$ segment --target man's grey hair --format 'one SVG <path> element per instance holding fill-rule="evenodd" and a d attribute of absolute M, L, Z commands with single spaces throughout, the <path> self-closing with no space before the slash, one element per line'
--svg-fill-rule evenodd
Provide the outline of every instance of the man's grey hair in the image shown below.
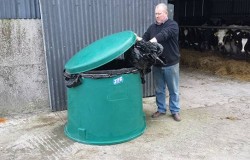
<path fill-rule="evenodd" d="M 164 3 L 160 3 L 157 5 L 156 5 L 155 9 L 156 8 L 160 7 L 164 9 L 166 13 L 168 12 L 168 8 L 166 4 Z"/>

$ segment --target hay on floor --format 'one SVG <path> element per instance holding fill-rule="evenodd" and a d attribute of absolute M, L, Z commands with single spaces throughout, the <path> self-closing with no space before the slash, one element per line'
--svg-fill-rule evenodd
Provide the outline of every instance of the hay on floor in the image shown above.
<path fill-rule="evenodd" d="M 182 49 L 180 50 L 181 54 L 181 64 L 190 67 L 208 71 L 221 76 L 225 76 L 236 79 L 246 81 L 250 81 L 250 63 L 246 61 L 242 60 L 235 60 L 223 57 L 218 55 L 213 52 L 201 52 L 192 50 Z"/>

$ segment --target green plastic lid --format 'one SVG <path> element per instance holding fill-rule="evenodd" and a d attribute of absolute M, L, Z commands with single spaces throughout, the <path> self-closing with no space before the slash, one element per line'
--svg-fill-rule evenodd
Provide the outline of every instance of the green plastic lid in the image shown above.
<path fill-rule="evenodd" d="M 89 45 L 81 50 L 77 53 L 66 63 L 65 68 L 68 73 L 73 74 L 89 71 L 105 64 L 113 60 L 121 55 L 129 49 L 136 41 L 136 37 L 133 31 L 124 31 L 122 32 L 116 33 L 105 37 L 94 42 Z"/>

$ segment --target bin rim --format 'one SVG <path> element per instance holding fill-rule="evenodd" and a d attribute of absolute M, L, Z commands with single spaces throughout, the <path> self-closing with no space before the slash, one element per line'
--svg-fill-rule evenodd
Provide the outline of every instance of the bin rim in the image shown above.
<path fill-rule="evenodd" d="M 82 78 L 89 78 L 98 79 L 105 78 L 109 78 L 125 74 L 135 74 L 139 73 L 139 70 L 134 67 L 130 67 L 132 68 L 125 68 L 110 70 L 98 70 L 88 71 L 80 74 Z"/>
<path fill-rule="evenodd" d="M 116 33 L 104 37 L 92 43 L 75 54 L 65 65 L 65 70 L 70 74 L 77 74 L 95 69 L 113 60 L 118 57 L 124 53 L 135 44 L 136 40 L 136 37 L 134 32 L 130 31 L 124 31 Z"/>

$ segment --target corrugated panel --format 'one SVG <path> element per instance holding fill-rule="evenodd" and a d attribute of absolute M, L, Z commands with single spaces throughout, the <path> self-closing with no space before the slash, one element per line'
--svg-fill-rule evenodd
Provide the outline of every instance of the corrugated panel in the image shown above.
<path fill-rule="evenodd" d="M 212 8 L 211 13 L 212 15 L 223 16 L 249 16 L 250 11 L 249 9 L 250 5 L 250 1 L 248 0 L 211 0 Z"/>
<path fill-rule="evenodd" d="M 46 49 L 46 53 L 50 93 L 50 100 L 52 108 L 55 111 L 66 109 L 66 90 L 63 77 L 63 71 L 65 63 L 78 51 L 98 39 L 110 34 L 126 30 L 131 30 L 135 32 L 139 35 L 142 35 L 150 24 L 154 21 L 154 9 L 155 5 L 161 2 L 167 3 L 167 0 L 91 0 L 40 0 L 44 32 L 44 37 Z M 146 78 L 147 82 L 143 87 L 144 92 L 144 96 L 150 96 L 154 95 L 153 91 L 152 76 L 148 75 Z"/>
<path fill-rule="evenodd" d="M 250 1 L 248 0 L 237 0 L 237 1 L 235 0 L 233 6 L 234 6 L 233 9 L 233 13 L 236 15 L 247 16 L 245 17 L 249 16 L 250 12 Z"/>
<path fill-rule="evenodd" d="M 233 0 L 211 0 L 212 5 L 212 9 L 211 13 L 214 15 L 222 16 L 223 15 L 228 15 L 232 14 L 232 10 L 233 6 L 232 7 L 233 3 Z"/>
<path fill-rule="evenodd" d="M 39 0 L 0 0 L 0 19 L 37 19 L 41 18 L 40 11 Z"/>

